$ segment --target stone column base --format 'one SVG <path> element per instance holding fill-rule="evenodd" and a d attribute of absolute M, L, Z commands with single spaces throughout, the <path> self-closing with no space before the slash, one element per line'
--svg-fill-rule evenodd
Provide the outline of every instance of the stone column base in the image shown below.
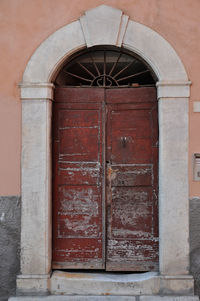
<path fill-rule="evenodd" d="M 18 275 L 17 280 L 17 288 L 16 292 L 18 296 L 29 296 L 34 295 L 42 296 L 49 295 L 50 281 L 50 274 L 48 275 Z"/>

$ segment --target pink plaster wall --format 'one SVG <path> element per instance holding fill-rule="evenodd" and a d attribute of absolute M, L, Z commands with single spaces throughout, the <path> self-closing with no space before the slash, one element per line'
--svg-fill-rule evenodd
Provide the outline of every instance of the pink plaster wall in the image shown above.
<path fill-rule="evenodd" d="M 200 66 L 200 0 L 103 0 L 7 0 L 0 0 L 0 102 L 0 195 L 13 195 L 20 194 L 20 156 L 21 134 L 21 106 L 19 96 L 19 91 L 17 84 L 21 81 L 23 72 L 30 57 L 41 42 L 47 37 L 61 27 L 77 19 L 87 10 L 101 4 L 106 4 L 123 10 L 125 14 L 129 15 L 131 19 L 144 24 L 161 34 L 164 38 L 170 42 L 180 57 L 187 71 L 189 78 L 192 82 L 190 106 L 190 137 L 189 146 L 190 152 L 189 156 L 190 168 L 189 172 L 190 188 L 190 196 L 200 195 L 200 183 L 192 181 L 192 154 L 195 152 L 200 152 L 200 113 L 192 113 L 192 101 L 200 101 L 200 82 L 199 78 Z"/>

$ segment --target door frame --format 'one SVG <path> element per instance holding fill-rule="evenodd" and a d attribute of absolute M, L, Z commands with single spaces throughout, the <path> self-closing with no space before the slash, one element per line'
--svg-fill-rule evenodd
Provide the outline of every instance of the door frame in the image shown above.
<path fill-rule="evenodd" d="M 188 104 L 190 92 L 190 84 L 184 66 L 172 46 L 159 34 L 148 27 L 133 21 L 120 10 L 105 5 L 101 5 L 85 13 L 80 19 L 65 26 L 58 30 L 41 43 L 28 62 L 20 85 L 22 105 L 22 136 L 21 185 L 22 203 L 21 228 L 21 274 L 17 278 L 17 290 L 24 293 L 34 291 L 46 293 L 49 289 L 49 280 L 51 273 L 51 245 L 52 233 L 51 226 L 51 123 L 54 80 L 61 65 L 74 53 L 87 47 L 109 45 L 123 47 L 141 57 L 152 69 L 157 77 L 157 96 L 159 105 L 159 236 L 160 249 L 159 254 L 159 274 L 167 280 L 161 284 L 165 287 L 169 286 L 172 292 L 176 291 L 176 285 L 172 286 L 170 281 L 179 281 L 179 287 L 190 293 L 193 288 L 193 281 L 189 273 L 189 240 L 188 159 Z"/>

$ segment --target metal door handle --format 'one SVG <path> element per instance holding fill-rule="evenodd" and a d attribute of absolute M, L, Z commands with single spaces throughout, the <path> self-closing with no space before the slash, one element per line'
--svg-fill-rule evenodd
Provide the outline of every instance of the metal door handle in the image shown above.
<path fill-rule="evenodd" d="M 126 147 L 126 146 L 128 139 L 127 137 L 121 137 L 122 146 L 125 147 Z"/>

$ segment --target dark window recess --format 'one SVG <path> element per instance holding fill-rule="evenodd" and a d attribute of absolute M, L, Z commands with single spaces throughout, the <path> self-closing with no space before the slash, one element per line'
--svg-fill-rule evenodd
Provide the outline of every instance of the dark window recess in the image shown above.
<path fill-rule="evenodd" d="M 68 61 L 61 70 L 58 75 L 55 82 L 56 86 L 83 86 L 110 87 L 132 87 L 154 85 L 156 80 L 155 77 L 148 66 L 144 62 L 133 56 L 127 53 L 125 53 L 120 49 L 111 50 L 107 49 L 101 50 L 96 50 L 91 48 Z"/>

